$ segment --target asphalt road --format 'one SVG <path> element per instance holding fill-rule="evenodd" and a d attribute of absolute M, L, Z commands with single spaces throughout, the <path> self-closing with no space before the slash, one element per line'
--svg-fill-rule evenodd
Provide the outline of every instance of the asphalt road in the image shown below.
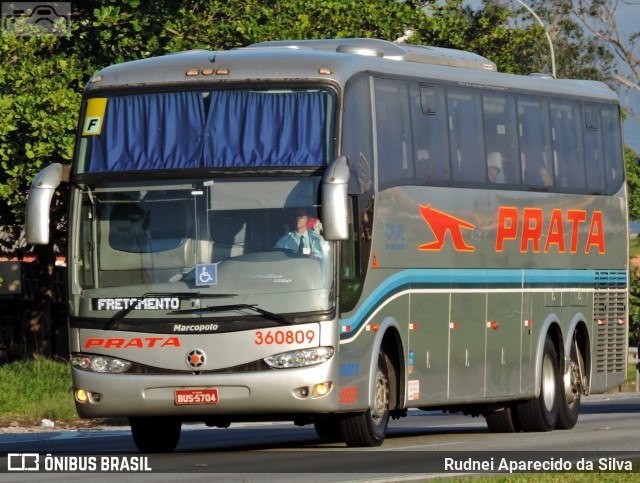
<path fill-rule="evenodd" d="M 299 427 L 285 423 L 231 425 L 229 429 L 212 429 L 199 425 L 184 425 L 176 453 L 143 457 L 137 453 L 127 427 L 104 430 L 56 431 L 0 435 L 0 481 L 159 481 L 176 482 L 176 474 L 184 481 L 278 482 L 297 481 L 311 482 L 366 481 L 421 481 L 436 477 L 467 474 L 490 474 L 501 470 L 532 471 L 537 463 L 543 471 L 576 470 L 590 463 L 595 469 L 628 472 L 640 459 L 640 396 L 636 392 L 608 395 L 592 396 L 584 400 L 579 421 L 573 430 L 542 433 L 495 434 L 488 432 L 484 419 L 438 412 L 409 411 L 409 417 L 391 423 L 387 439 L 381 448 L 350 449 L 343 444 L 319 439 L 312 427 Z M 38 458 L 40 472 L 8 471 L 9 464 L 14 468 L 33 465 L 34 455 Z M 100 472 L 104 467 L 119 470 L 111 473 Z M 153 471 L 131 471 L 149 468 Z"/>

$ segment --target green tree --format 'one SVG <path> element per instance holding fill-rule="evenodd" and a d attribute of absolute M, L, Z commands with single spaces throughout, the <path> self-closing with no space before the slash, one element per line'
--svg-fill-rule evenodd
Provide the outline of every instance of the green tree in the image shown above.
<path fill-rule="evenodd" d="M 59 38 L 52 36 L 18 37 L 5 36 L 0 38 L 0 54 L 5 61 L 0 66 L 0 120 L 0 161 L 2 168 L 0 175 L 0 225 L 3 231 L 2 243 L 4 250 L 15 254 L 23 249 L 21 237 L 24 217 L 24 203 L 29 184 L 39 170 L 53 162 L 70 162 L 73 152 L 75 127 L 82 88 L 86 78 L 76 57 L 62 55 L 59 51 Z M 54 261 L 54 247 L 39 247 L 39 277 L 42 282 L 33 307 L 27 337 L 27 352 L 48 353 L 43 329 L 48 325 L 49 307 L 52 296 L 52 281 Z M 57 197 L 53 208 L 52 219 L 57 232 L 57 249 L 61 250 L 64 243 L 64 197 Z"/>
<path fill-rule="evenodd" d="M 232 0 L 197 0 L 183 3 L 177 16 L 167 20 L 165 27 L 173 36 L 164 48 L 169 51 L 198 48 L 203 48 L 215 50 L 246 46 L 257 42 L 269 40 L 359 37 L 373 37 L 392 41 L 403 35 L 405 29 L 418 27 L 425 17 L 420 7 L 423 2 L 384 0 Z"/>
<path fill-rule="evenodd" d="M 155 0 L 151 2 L 136 0 L 87 0 L 72 4 L 75 9 L 72 35 L 66 38 L 64 47 L 70 54 L 84 59 L 89 75 L 93 71 L 113 64 L 160 55 L 167 53 L 167 46 L 174 35 L 167 28 L 175 18 L 180 17 L 183 5 L 194 4 L 193 0 L 185 2 L 178 2 L 167 0 Z"/>
<path fill-rule="evenodd" d="M 640 220 L 640 159 L 636 153 L 629 149 L 625 149 L 625 154 L 628 196 L 629 204 L 629 217 L 633 220 Z M 636 345 L 640 340 L 639 314 L 640 312 L 640 268 L 630 261 L 630 305 L 629 309 L 630 329 L 630 345 Z"/>
<path fill-rule="evenodd" d="M 0 175 L 0 222 L 11 235 L 4 242 L 11 248 L 17 248 L 23 220 L 24 203 L 29 183 L 40 169 L 53 162 L 70 162 L 73 152 L 74 136 L 81 93 L 86 77 L 75 57 L 62 55 L 56 51 L 59 41 L 55 36 L 23 37 L 6 37 L 0 37 L 0 55 L 5 60 L 0 66 L 0 83 L 2 95 L 0 99 L 0 118 L 4 120 L 0 125 L 0 161 L 2 168 Z"/>

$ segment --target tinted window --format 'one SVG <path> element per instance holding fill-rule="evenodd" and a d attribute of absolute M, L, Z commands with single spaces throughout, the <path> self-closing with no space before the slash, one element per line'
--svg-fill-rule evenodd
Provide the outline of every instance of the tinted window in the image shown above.
<path fill-rule="evenodd" d="M 483 129 L 481 119 L 481 105 L 479 93 L 470 90 L 454 89 L 447 89 L 447 103 L 449 126 L 449 134 L 452 174 L 454 180 L 468 182 L 485 182 L 485 166 L 484 157 L 479 153 L 484 153 L 483 140 Z"/>
<path fill-rule="evenodd" d="M 485 91 L 456 87 L 431 85 L 407 80 L 375 79 L 375 115 L 380 189 L 405 184 L 426 184 L 463 186 L 486 183 L 493 189 L 515 189 L 600 194 L 613 194 L 621 185 L 624 176 L 619 113 L 616 106 L 520 94 Z"/>
<path fill-rule="evenodd" d="M 581 118 L 579 104 L 575 101 L 559 102 L 554 100 L 550 104 L 550 113 L 552 132 L 552 146 L 553 150 L 555 183 L 557 188 L 581 189 L 585 187 L 584 153 L 581 138 L 584 124 Z"/>
<path fill-rule="evenodd" d="M 413 148 L 415 163 L 416 181 L 421 184 L 448 180 L 450 176 L 447 121 L 444 88 L 432 86 L 420 86 L 416 84 L 412 84 L 410 92 L 411 98 L 411 114 L 413 125 L 413 134 L 414 144 Z"/>
<path fill-rule="evenodd" d="M 548 111 L 546 102 L 526 97 L 519 97 L 517 102 L 518 110 L 518 136 L 520 143 L 520 158 L 522 178 L 525 184 L 532 187 L 549 189 L 553 184 L 553 167 L 551 151 L 550 132 L 548 117 Z"/>
<path fill-rule="evenodd" d="M 617 106 L 601 106 L 601 115 L 603 138 L 603 148 L 605 164 L 606 168 L 605 172 L 607 184 L 607 190 L 610 195 L 621 186 L 624 176 L 624 168 L 622 162 L 623 158 L 621 136 L 620 118 Z"/>
<path fill-rule="evenodd" d="M 584 153 L 587 181 L 587 185 L 589 193 L 604 193 L 606 190 L 606 182 L 604 164 L 604 157 L 602 139 L 602 133 L 600 117 L 600 111 L 597 105 L 586 105 L 584 110 L 585 118 L 585 123 L 583 127 L 584 137 Z"/>
<path fill-rule="evenodd" d="M 414 163 L 412 134 L 409 104 L 409 83 L 399 81 L 383 79 L 375 79 L 375 104 L 379 182 L 381 188 L 402 182 L 413 182 L 413 169 Z"/>
<path fill-rule="evenodd" d="M 487 180 L 491 183 L 505 183 L 514 184 L 520 182 L 520 170 L 516 131 L 516 115 L 515 100 L 513 96 L 499 95 L 483 95 L 483 102 L 484 132 L 487 157 Z"/>
<path fill-rule="evenodd" d="M 373 189 L 373 143 L 372 134 L 373 130 L 371 116 L 371 97 L 368 77 L 364 76 L 349 83 L 346 93 L 343 126 L 342 153 L 349 158 L 349 165 L 352 172 L 349 181 L 349 194 L 362 194 Z"/>

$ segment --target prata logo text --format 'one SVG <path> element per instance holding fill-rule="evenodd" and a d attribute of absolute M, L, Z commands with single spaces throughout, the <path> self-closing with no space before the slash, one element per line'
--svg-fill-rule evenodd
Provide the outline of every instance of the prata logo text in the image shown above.
<path fill-rule="evenodd" d="M 180 340 L 178 337 L 135 337 L 131 338 L 88 338 L 84 345 L 84 349 L 98 348 L 109 349 L 125 349 L 134 348 L 143 349 L 156 348 L 177 347 L 181 347 Z"/>
<path fill-rule="evenodd" d="M 556 253 L 563 254 L 592 253 L 605 254 L 605 234 L 603 212 L 595 210 L 589 213 L 585 210 L 571 209 L 558 209 L 544 210 L 540 208 L 519 208 L 500 206 L 496 222 L 496 235 L 495 252 L 500 253 L 511 245 L 522 253 Z M 436 240 L 418 246 L 420 251 L 440 251 L 446 245 L 448 237 L 457 252 L 474 252 L 476 248 L 464 239 L 468 232 L 475 230 L 475 225 L 457 217 L 435 209 L 428 205 L 419 207 L 420 214 L 431 230 Z"/>

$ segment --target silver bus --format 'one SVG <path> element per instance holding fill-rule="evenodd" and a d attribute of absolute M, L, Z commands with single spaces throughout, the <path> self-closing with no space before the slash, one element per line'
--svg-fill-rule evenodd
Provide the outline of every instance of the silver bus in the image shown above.
<path fill-rule="evenodd" d="M 192 51 L 109 66 L 92 77 L 84 92 L 74 164 L 48 166 L 34 179 L 27 206 L 27 236 L 31 243 L 48 244 L 48 209 L 57 186 L 66 181 L 70 191 L 68 259 L 70 357 L 76 408 L 81 418 L 128 417 L 137 448 L 144 453 L 175 450 L 183 422 L 198 421 L 217 428 L 243 421 L 287 420 L 299 425 L 313 424 L 320 437 L 342 439 L 349 447 L 382 445 L 390 418 L 406 416 L 409 410 L 439 410 L 484 416 L 491 432 L 570 430 L 577 422 L 582 396 L 606 391 L 626 379 L 628 326 L 628 229 L 619 104 L 613 92 L 601 83 L 499 73 L 491 61 L 471 53 L 368 39 L 266 42 L 228 52 Z"/>

